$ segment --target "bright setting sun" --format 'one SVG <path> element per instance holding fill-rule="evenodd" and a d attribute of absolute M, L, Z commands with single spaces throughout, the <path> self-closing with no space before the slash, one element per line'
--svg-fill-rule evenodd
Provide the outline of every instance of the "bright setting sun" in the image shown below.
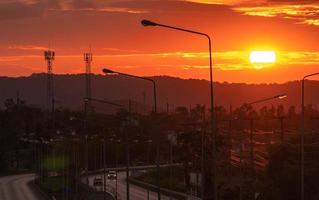
<path fill-rule="evenodd" d="M 253 63 L 272 63 L 276 62 L 276 53 L 273 51 L 251 51 L 250 54 L 250 62 Z"/>

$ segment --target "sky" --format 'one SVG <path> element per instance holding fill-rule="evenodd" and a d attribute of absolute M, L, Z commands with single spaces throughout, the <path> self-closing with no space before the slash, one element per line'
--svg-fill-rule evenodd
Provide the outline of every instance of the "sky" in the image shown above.
<path fill-rule="evenodd" d="M 53 65 L 53 72 L 57 74 L 67 74 L 83 73 L 85 69 L 83 54 L 91 51 L 93 55 L 92 72 L 100 74 L 102 68 L 108 68 L 122 72 L 145 76 L 164 75 L 184 78 L 209 79 L 208 43 L 206 38 L 201 36 L 158 27 L 144 27 L 139 23 L 143 19 L 148 19 L 160 23 L 189 29 L 206 33 L 212 37 L 213 63 L 213 81 L 224 82 L 269 83 L 280 83 L 301 79 L 304 75 L 319 71 L 319 0 L 162 0 L 158 1 L 148 0 L 0 0 L 0 24 L 1 28 L 0 47 L 0 76 L 29 76 L 29 75 L 46 71 L 46 63 L 42 53 L 49 48 L 55 51 L 56 55 Z M 276 62 L 269 64 L 252 64 L 249 60 L 249 55 L 252 50 L 270 50 L 276 52 Z"/>

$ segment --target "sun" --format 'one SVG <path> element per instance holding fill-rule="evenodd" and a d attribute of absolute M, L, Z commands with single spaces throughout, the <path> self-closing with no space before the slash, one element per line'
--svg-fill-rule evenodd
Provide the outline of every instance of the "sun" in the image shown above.
<path fill-rule="evenodd" d="M 253 64 L 261 64 L 266 63 L 264 64 L 275 63 L 276 61 L 276 55 L 275 51 L 270 51 L 266 50 L 268 51 L 251 51 L 250 54 L 250 62 Z"/>

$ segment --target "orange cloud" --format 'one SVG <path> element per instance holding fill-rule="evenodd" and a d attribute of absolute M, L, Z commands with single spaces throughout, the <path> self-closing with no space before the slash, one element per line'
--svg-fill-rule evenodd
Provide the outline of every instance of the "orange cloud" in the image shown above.
<path fill-rule="evenodd" d="M 9 49 L 22 50 L 45 50 L 48 48 L 46 47 L 41 46 L 27 45 L 11 45 L 7 48 Z"/>
<path fill-rule="evenodd" d="M 143 53 L 107 54 L 102 54 L 94 55 L 93 58 L 95 64 L 100 66 L 105 65 L 109 65 L 133 68 L 136 67 L 148 66 L 151 62 L 153 66 L 158 66 L 162 67 L 169 66 L 177 68 L 188 69 L 192 68 L 195 69 L 203 69 L 208 68 L 208 58 L 209 56 L 207 52 L 174 52 L 148 53 Z M 225 71 L 234 70 L 256 69 L 255 65 L 250 63 L 249 58 L 249 51 L 226 51 L 224 52 L 213 52 L 213 58 L 214 68 Z M 277 51 L 277 62 L 272 65 L 264 65 L 267 67 L 275 67 L 278 65 L 319 65 L 319 52 L 289 51 Z M 32 55 L 9 56 L 0 57 L 0 62 L 12 62 L 12 64 L 16 62 L 37 63 L 37 65 L 45 65 L 44 61 L 38 62 L 43 59 L 41 55 Z M 59 54 L 56 58 L 57 65 L 69 65 L 82 66 L 82 54 L 64 55 Z M 126 64 L 130 62 L 130 66 Z M 69 73 L 67 70 L 65 73 Z"/>
<path fill-rule="evenodd" d="M 298 21 L 298 23 L 301 23 L 313 25 L 319 25 L 318 21 L 319 13 L 319 4 L 315 4 L 295 5 L 287 5 L 277 4 L 273 5 L 263 6 L 253 7 L 255 6 L 249 7 L 236 7 L 232 9 L 238 12 L 243 13 L 246 15 L 254 16 L 273 17 L 279 17 L 291 19 L 294 19 Z"/>
<path fill-rule="evenodd" d="M 246 4 L 255 3 L 253 4 L 260 3 L 264 3 L 267 1 L 265 0 L 184 0 L 186 1 L 198 3 L 207 4 L 216 4 L 229 5 Z"/>
<path fill-rule="evenodd" d="M 307 24 L 311 25 L 315 25 L 319 26 L 319 19 L 308 19 L 304 20 L 304 23 Z"/>
<path fill-rule="evenodd" d="M 148 11 L 144 10 L 140 10 L 128 8 L 122 7 L 103 7 L 105 8 L 93 9 L 96 11 L 112 12 L 126 13 L 135 14 L 139 14 L 148 13 Z"/>

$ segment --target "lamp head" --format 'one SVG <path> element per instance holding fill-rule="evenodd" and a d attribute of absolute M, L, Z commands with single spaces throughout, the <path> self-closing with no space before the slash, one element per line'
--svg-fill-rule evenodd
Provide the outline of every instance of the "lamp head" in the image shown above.
<path fill-rule="evenodd" d="M 147 20 L 145 20 L 145 19 L 141 21 L 141 24 L 144 26 L 157 26 L 158 24 L 154 22 Z"/>
<path fill-rule="evenodd" d="M 287 95 L 285 94 L 281 94 L 283 95 L 278 95 L 277 98 L 279 99 L 283 99 L 287 97 Z"/>
<path fill-rule="evenodd" d="M 103 71 L 103 73 L 107 74 L 111 74 L 116 73 L 112 70 L 104 68 L 102 71 Z"/>

